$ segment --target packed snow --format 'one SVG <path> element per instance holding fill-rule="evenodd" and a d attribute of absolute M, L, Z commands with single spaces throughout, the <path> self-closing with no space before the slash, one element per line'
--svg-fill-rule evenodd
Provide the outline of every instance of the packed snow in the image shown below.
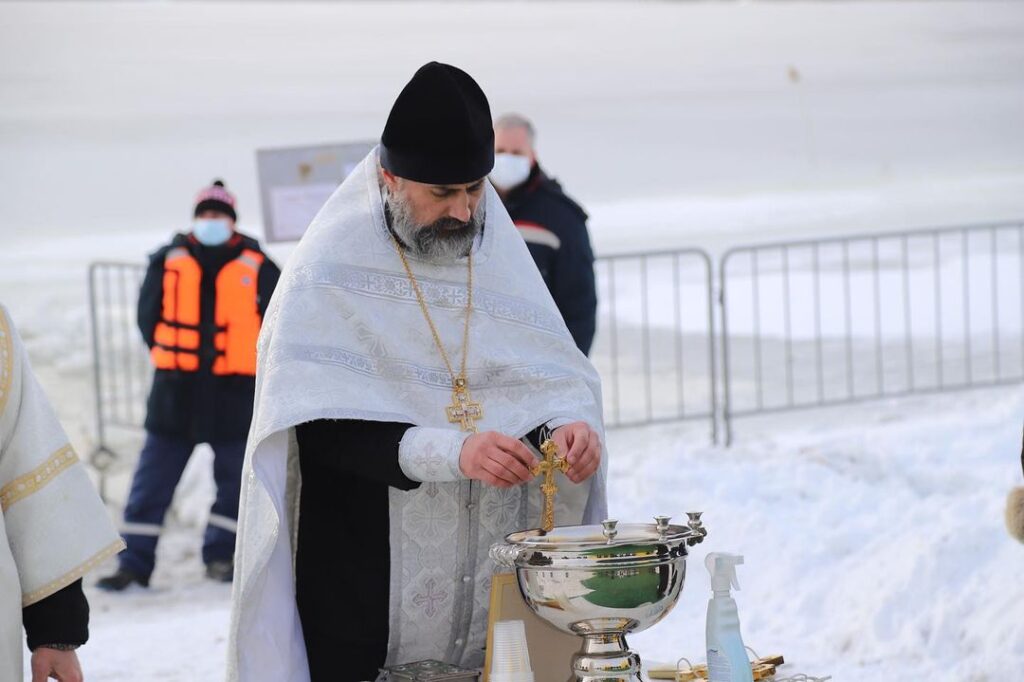
<path fill-rule="evenodd" d="M 716 259 L 730 247 L 763 241 L 1024 219 L 1024 2 L 884 2 L 587 3 L 445 2 L 333 3 L 1 3 L 0 16 L 0 297 L 18 323 L 38 373 L 80 454 L 96 445 L 85 274 L 90 261 L 143 262 L 144 255 L 187 226 L 193 192 L 219 175 L 239 197 L 241 229 L 261 235 L 255 149 L 376 138 L 394 96 L 415 68 L 430 58 L 460 64 L 480 80 L 496 111 L 519 110 L 536 120 L 541 160 L 587 208 L 597 254 L 701 247 Z M 746 642 L 762 654 L 783 653 L 791 664 L 784 671 L 833 676 L 837 680 L 1014 680 L 1024 668 L 1024 550 L 1002 528 L 1002 506 L 1010 486 L 1018 484 L 1023 387 L 1013 386 L 739 420 L 733 448 L 711 446 L 707 421 L 614 430 L 609 435 L 611 513 L 627 521 L 703 509 L 710 537 L 692 551 L 684 595 L 666 621 L 630 640 L 647 660 L 702 659 L 707 551 L 743 553 L 737 597 Z M 223 678 L 230 589 L 204 579 L 198 537 L 213 493 L 209 450 L 202 446 L 190 462 L 159 550 L 152 590 L 112 596 L 88 589 L 93 610 L 91 642 L 79 652 L 88 680 L 214 680 Z M 117 434 L 124 461 L 108 485 L 112 500 L 123 499 L 138 435 Z M 1008 300 L 1020 301 L 1019 274 L 1012 262 L 999 265 Z M 636 324 L 636 292 L 624 289 L 617 312 L 623 325 Z M 1017 348 L 1023 327 L 1007 314 L 1007 346 Z M 699 336 L 707 327 L 696 315 L 683 321 L 686 334 Z M 269 249 L 283 264 L 290 245 Z M 1000 260 L 1018 247 L 1009 233 Z"/>
<path fill-rule="evenodd" d="M 856 681 L 960 680 L 1010 682 L 1024 659 L 1021 613 L 1024 589 L 1020 576 L 1023 547 L 1008 537 L 1001 518 L 1008 487 L 1019 480 L 1020 425 L 1024 406 L 1023 388 L 1002 388 L 744 421 L 740 442 L 731 449 L 709 446 L 703 423 L 615 430 L 607 443 L 611 458 L 610 514 L 620 519 L 643 520 L 662 513 L 685 519 L 685 511 L 703 510 L 709 538 L 690 552 L 687 578 L 679 604 L 660 625 L 630 638 L 633 646 L 649 661 L 703 660 L 704 613 L 710 593 L 703 558 L 708 551 L 742 552 L 747 562 L 737 570 L 741 590 L 736 592 L 745 642 L 763 655 L 782 653 L 791 664 L 781 670 Z M 202 483 L 177 507 L 189 520 L 177 522 L 160 549 L 151 591 L 112 596 L 92 591 L 92 640 L 81 652 L 83 664 L 95 680 L 214 680 L 223 673 L 230 590 L 204 580 L 199 555 L 201 511 L 212 497 L 212 488 Z M 210 452 L 202 449 L 188 471 L 192 477 L 209 464 Z"/>

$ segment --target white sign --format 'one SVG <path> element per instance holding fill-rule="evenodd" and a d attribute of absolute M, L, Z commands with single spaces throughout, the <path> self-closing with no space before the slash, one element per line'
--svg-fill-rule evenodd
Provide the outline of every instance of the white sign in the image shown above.
<path fill-rule="evenodd" d="M 274 226 L 274 241 L 288 241 L 299 240 L 320 209 L 336 189 L 336 185 L 332 183 L 319 183 L 307 185 L 276 187 L 270 189 L 271 221 Z"/>
<path fill-rule="evenodd" d="M 265 235 L 268 242 L 296 241 L 300 239 L 317 213 L 333 192 L 375 146 L 375 141 L 262 150 L 257 150 L 257 161 Z"/>

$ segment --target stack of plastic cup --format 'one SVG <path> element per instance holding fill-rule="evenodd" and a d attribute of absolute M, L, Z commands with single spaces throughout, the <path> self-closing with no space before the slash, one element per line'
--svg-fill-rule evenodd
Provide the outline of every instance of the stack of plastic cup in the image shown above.
<path fill-rule="evenodd" d="M 534 682 L 534 676 L 531 666 L 527 645 L 524 621 L 520 620 L 495 621 L 492 645 L 494 649 L 491 658 L 490 682 Z"/>

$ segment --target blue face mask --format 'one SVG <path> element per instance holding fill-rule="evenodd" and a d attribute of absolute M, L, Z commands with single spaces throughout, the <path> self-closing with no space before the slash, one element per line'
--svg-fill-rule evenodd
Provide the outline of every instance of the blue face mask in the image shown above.
<path fill-rule="evenodd" d="M 196 219 L 193 224 L 193 234 L 200 243 L 207 246 L 216 246 L 224 244 L 231 236 L 233 231 L 229 223 L 226 219 Z"/>

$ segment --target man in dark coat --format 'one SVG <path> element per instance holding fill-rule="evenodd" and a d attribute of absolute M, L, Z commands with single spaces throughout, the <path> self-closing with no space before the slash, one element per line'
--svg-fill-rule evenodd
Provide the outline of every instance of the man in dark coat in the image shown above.
<path fill-rule="evenodd" d="M 490 177 L 513 221 L 524 238 L 541 274 L 579 349 L 585 354 L 589 354 L 596 328 L 597 300 L 592 251 L 586 224 L 587 214 L 577 203 L 567 196 L 558 182 L 545 174 L 537 160 L 535 148 L 535 132 L 530 120 L 515 114 L 506 114 L 495 121 L 495 165 Z"/>
<path fill-rule="evenodd" d="M 146 439 L 132 483 L 121 531 L 129 547 L 121 556 L 118 572 L 97 582 L 100 588 L 119 592 L 134 583 L 147 586 L 154 567 L 156 546 L 165 514 L 194 446 L 207 442 L 215 452 L 214 476 L 218 489 L 204 536 L 203 557 L 209 578 L 231 581 L 241 474 L 246 438 L 253 411 L 257 338 L 262 320 L 281 271 L 263 252 L 255 239 L 235 231 L 235 199 L 218 180 L 197 196 L 191 232 L 176 235 L 170 243 L 152 254 L 139 297 L 138 324 L 155 369 L 145 420 Z"/>

